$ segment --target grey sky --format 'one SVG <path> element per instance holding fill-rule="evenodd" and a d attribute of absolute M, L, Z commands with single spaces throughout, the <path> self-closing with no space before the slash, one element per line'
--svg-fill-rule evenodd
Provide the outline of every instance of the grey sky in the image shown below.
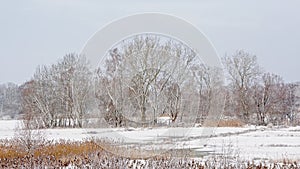
<path fill-rule="evenodd" d="M 31 0 L 23 1 L 8 0 L 6 1 L 1 1 L 0 10 L 0 83 L 11 82 L 20 84 L 31 78 L 35 70 L 38 65 L 49 64 L 54 63 L 68 53 L 73 52 L 79 53 L 86 42 L 95 32 L 113 20 L 133 14 L 145 12 L 159 12 L 174 15 L 184 19 L 199 28 L 211 41 L 214 45 L 220 56 L 233 53 L 238 49 L 243 49 L 258 56 L 259 63 L 268 71 L 281 75 L 287 81 L 300 81 L 300 75 L 298 74 L 300 69 L 300 9 L 300 1 L 294 0 L 289 0 L 285 1 L 279 0 L 221 0 L 217 1 L 207 0 L 184 1 L 168 0 L 163 1 L 157 0 L 123 0 L 117 1 L 111 0 L 107 1 L 87 0 Z"/>

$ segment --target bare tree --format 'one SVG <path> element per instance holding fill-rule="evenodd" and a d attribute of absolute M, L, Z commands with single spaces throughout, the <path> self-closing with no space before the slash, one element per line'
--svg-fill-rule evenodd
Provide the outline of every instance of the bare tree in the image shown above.
<path fill-rule="evenodd" d="M 163 110 L 163 114 L 168 114 L 171 118 L 172 122 L 174 122 L 177 118 L 180 110 L 181 102 L 180 104 L 181 96 L 181 90 L 178 84 L 174 83 L 172 84 L 170 84 L 166 89 L 164 93 L 166 100 L 166 105 L 165 105 Z"/>
<path fill-rule="evenodd" d="M 285 101 L 287 108 L 286 113 L 287 117 L 291 120 L 292 124 L 295 124 L 296 120 L 297 112 L 299 107 L 300 107 L 299 105 L 300 101 L 299 103 L 300 98 L 298 94 L 297 94 L 299 86 L 298 84 L 294 83 L 289 83 L 284 86 L 286 86 L 287 94 L 286 103 Z"/>
<path fill-rule="evenodd" d="M 58 93 L 62 103 L 64 112 L 68 119 L 69 126 L 73 125 L 82 127 L 82 121 L 84 114 L 90 110 L 88 105 L 90 101 L 91 93 L 91 87 L 92 73 L 89 69 L 87 60 L 84 57 L 73 54 L 69 54 L 64 57 L 63 60 L 58 63 L 56 67 L 57 68 L 57 72 L 54 77 L 58 83 L 60 92 Z"/>
<path fill-rule="evenodd" d="M 258 124 L 262 125 L 266 125 L 269 122 L 279 121 L 280 120 L 280 116 L 282 117 L 287 110 L 286 104 L 285 104 L 287 96 L 287 89 L 284 83 L 282 78 L 280 76 L 268 73 L 265 73 L 262 77 L 262 82 L 261 84 L 257 83 L 253 87 L 253 96 L 255 111 L 257 118 Z"/>
<path fill-rule="evenodd" d="M 236 111 L 242 113 L 240 114 L 244 119 L 244 120 L 248 121 L 249 119 L 251 108 L 251 93 L 250 89 L 253 85 L 261 73 L 260 70 L 259 66 L 257 62 L 257 59 L 255 55 L 252 55 L 242 50 L 238 50 L 234 55 L 230 56 L 226 56 L 223 58 L 223 62 L 228 74 L 229 80 L 233 89 L 235 99 L 234 99 L 237 104 L 237 109 Z"/>
<path fill-rule="evenodd" d="M 107 69 L 109 76 L 109 77 L 104 75 L 99 68 L 98 70 L 97 70 L 95 78 L 95 96 L 97 100 L 98 104 L 98 109 L 100 110 L 99 119 L 104 118 L 106 122 L 110 125 L 114 127 L 120 127 L 125 125 L 123 120 L 123 116 L 120 111 L 122 110 L 118 109 L 117 108 L 119 101 L 120 103 L 119 99 L 121 95 L 119 94 L 123 91 L 120 91 L 116 82 L 120 82 L 120 80 L 116 77 L 114 77 L 114 72 L 116 69 L 114 63 L 109 63 L 109 61 L 107 61 L 108 65 Z"/>
<path fill-rule="evenodd" d="M 212 105 L 217 104 L 212 102 L 214 89 L 215 91 L 217 86 L 219 88 L 223 86 L 222 79 L 222 71 L 218 68 L 214 67 L 210 67 L 204 64 L 198 64 L 194 66 L 193 65 L 192 70 L 194 79 L 197 87 L 196 88 L 197 93 L 198 97 L 198 104 L 197 117 L 200 118 L 205 118 L 208 114 Z"/>
<path fill-rule="evenodd" d="M 22 107 L 25 114 L 25 118 L 34 118 L 31 124 L 38 128 L 45 127 L 54 127 L 55 112 L 55 105 L 57 104 L 53 90 L 51 75 L 51 71 L 45 66 L 37 67 L 36 73 L 34 75 L 33 80 L 24 84 L 22 87 Z"/>

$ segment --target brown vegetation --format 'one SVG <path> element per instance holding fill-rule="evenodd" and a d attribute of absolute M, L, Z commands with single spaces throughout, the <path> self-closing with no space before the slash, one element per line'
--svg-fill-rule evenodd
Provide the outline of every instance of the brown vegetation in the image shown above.
<path fill-rule="evenodd" d="M 219 120 L 206 120 L 203 125 L 205 127 L 242 127 L 246 124 L 241 121 L 242 120 L 236 119 L 223 119 Z"/>
<path fill-rule="evenodd" d="M 245 162 L 229 159 L 224 160 L 224 157 L 215 156 L 204 160 L 195 160 L 186 156 L 182 157 L 174 156 L 171 154 L 162 154 L 158 156 L 154 156 L 146 159 L 142 158 L 132 158 L 119 156 L 105 151 L 102 146 L 94 141 L 73 142 L 61 141 L 54 143 L 49 142 L 39 148 L 34 150 L 32 154 L 14 144 L 14 141 L 8 140 L 2 140 L 0 147 L 0 168 L 59 168 L 68 166 L 72 166 L 74 168 L 119 168 L 197 168 L 201 169 L 206 168 L 256 168 L 258 169 L 263 168 L 297 168 L 299 164 L 294 161 L 284 160 L 281 162 L 274 162 L 270 163 L 266 162 L 261 162 L 257 163 L 253 162 Z M 123 151 L 129 151 L 124 149 L 123 149 Z"/>
<path fill-rule="evenodd" d="M 245 125 L 241 120 L 237 119 L 231 119 L 229 120 L 223 120 L 219 121 L 218 126 L 219 127 L 241 127 Z"/>
<path fill-rule="evenodd" d="M 10 141 L 7 140 L 2 142 L 0 146 L 0 161 L 1 167 L 16 167 L 15 165 L 23 166 L 24 165 L 28 167 L 27 163 L 33 162 L 35 165 L 39 164 L 53 166 L 66 166 L 70 164 L 79 165 L 83 164 L 83 161 L 89 159 L 89 155 L 103 152 L 103 149 L 99 145 L 92 141 L 78 142 L 68 142 L 62 141 L 55 143 L 48 142 L 44 145 L 42 145 L 38 148 L 33 150 L 33 152 L 29 152 L 24 148 L 14 144 L 14 141 Z"/>

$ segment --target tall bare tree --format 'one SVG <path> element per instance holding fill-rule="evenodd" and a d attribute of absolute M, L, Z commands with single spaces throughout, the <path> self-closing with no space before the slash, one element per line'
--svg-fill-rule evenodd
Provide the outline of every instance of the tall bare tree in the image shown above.
<path fill-rule="evenodd" d="M 68 119 L 69 124 L 74 123 L 80 127 L 82 127 L 82 123 L 83 115 L 89 111 L 88 106 L 91 98 L 91 87 L 92 73 L 89 69 L 87 60 L 84 57 L 73 54 L 69 54 L 64 57 L 55 67 L 57 72 L 54 76 L 55 79 L 59 85 L 59 90 L 60 90 L 58 99 L 59 98 L 63 104 L 61 104 L 65 107 L 62 107 Z"/>
<path fill-rule="evenodd" d="M 298 110 L 300 106 L 300 97 L 298 93 L 299 88 L 299 84 L 295 83 L 285 83 L 286 91 L 286 99 L 284 100 L 286 105 L 285 115 L 286 119 L 290 120 L 291 124 L 295 125 L 296 123 L 297 125 L 297 116 Z"/>
<path fill-rule="evenodd" d="M 285 85 L 283 80 L 280 76 L 268 73 L 264 73 L 261 80 L 262 81 L 260 85 L 260 82 L 253 86 L 253 97 L 255 110 L 254 110 L 257 116 L 257 120 L 259 125 L 265 125 L 269 122 L 273 122 L 275 121 L 279 122 L 281 120 L 280 117 L 284 116 L 286 111 L 287 111 L 287 107 L 286 100 L 288 95 L 286 86 Z"/>
<path fill-rule="evenodd" d="M 248 121 L 249 119 L 251 108 L 251 91 L 250 89 L 253 85 L 261 73 L 260 68 L 258 64 L 257 59 L 255 55 L 252 55 L 242 50 L 238 50 L 234 55 L 230 56 L 225 56 L 223 59 L 223 63 L 227 71 L 227 72 L 231 86 L 232 86 L 235 98 L 235 102 L 237 103 L 237 107 L 236 111 L 242 114 L 239 114 L 244 120 Z"/>
<path fill-rule="evenodd" d="M 210 67 L 204 64 L 198 64 L 194 66 L 193 65 L 192 70 L 193 75 L 196 85 L 196 89 L 199 98 L 198 99 L 198 108 L 197 113 L 199 118 L 201 117 L 203 118 L 208 115 L 209 110 L 210 112 L 210 107 L 217 103 L 212 103 L 213 95 L 214 90 L 218 87 L 222 87 L 223 83 L 222 82 L 222 71 L 218 68 L 214 67 Z"/>

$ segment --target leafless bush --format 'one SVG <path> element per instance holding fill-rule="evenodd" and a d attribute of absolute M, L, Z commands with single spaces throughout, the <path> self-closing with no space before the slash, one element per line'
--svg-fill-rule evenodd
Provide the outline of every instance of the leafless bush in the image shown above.
<path fill-rule="evenodd" d="M 44 133 L 39 129 L 34 129 L 29 122 L 25 120 L 19 125 L 21 126 L 17 126 L 15 130 L 15 134 L 13 140 L 12 140 L 14 143 L 18 148 L 23 150 L 29 154 L 30 154 L 31 156 L 35 149 L 39 148 L 43 146 L 48 142 L 45 137 Z"/>

